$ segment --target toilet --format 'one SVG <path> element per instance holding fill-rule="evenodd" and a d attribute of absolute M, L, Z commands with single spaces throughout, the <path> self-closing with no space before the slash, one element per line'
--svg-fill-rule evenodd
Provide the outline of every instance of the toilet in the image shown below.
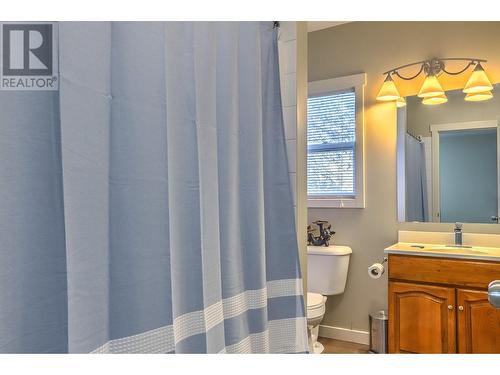
<path fill-rule="evenodd" d="M 324 348 L 322 344 L 317 341 L 320 324 L 325 314 L 325 305 L 327 300 L 327 296 L 340 294 L 344 292 L 346 283 L 349 261 L 352 249 L 346 246 L 337 246 L 333 245 L 328 247 L 320 246 L 308 246 L 307 253 L 308 260 L 307 271 L 307 286 L 308 290 L 307 295 L 307 320 L 309 336 L 309 349 L 310 353 L 319 354 L 323 352 Z"/>

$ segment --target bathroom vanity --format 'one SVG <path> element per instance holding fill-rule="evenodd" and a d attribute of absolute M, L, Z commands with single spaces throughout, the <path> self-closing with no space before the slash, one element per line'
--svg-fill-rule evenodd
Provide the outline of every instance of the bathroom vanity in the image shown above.
<path fill-rule="evenodd" d="M 488 299 L 488 286 L 492 281 L 500 279 L 500 248 L 488 246 L 473 246 L 465 248 L 442 244 L 450 243 L 447 238 L 430 239 L 426 242 L 413 242 L 424 238 L 414 238 L 408 242 L 408 232 L 400 231 L 399 242 L 384 250 L 388 256 L 389 286 L 388 299 L 389 321 L 389 353 L 500 353 L 500 310 L 492 306 Z M 491 238 L 483 239 L 483 244 L 492 244 L 491 236 L 484 235 Z M 471 238 L 471 234 L 468 239 L 470 244 Z"/>
<path fill-rule="evenodd" d="M 500 291 L 500 234 L 462 233 L 462 223 L 476 223 L 498 225 L 500 213 L 500 97 L 479 103 L 471 103 L 463 98 L 463 90 L 453 90 L 446 93 L 449 100 L 444 106 L 423 106 L 419 96 L 406 97 L 407 105 L 397 109 L 397 201 L 399 222 L 450 223 L 450 232 L 398 231 L 398 243 L 386 249 L 388 255 L 389 293 L 389 352 L 394 353 L 500 353 L 500 309 L 496 309 L 488 299 L 489 284 L 496 280 Z"/>

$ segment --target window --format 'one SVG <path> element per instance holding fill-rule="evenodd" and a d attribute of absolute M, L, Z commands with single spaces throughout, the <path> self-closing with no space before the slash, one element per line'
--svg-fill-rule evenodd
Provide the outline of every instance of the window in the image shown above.
<path fill-rule="evenodd" d="M 307 187 L 309 196 L 330 196 L 354 198 L 355 194 L 354 188 L 355 178 L 354 148 L 355 144 L 355 94 L 353 90 L 308 98 L 308 131 L 307 135 L 308 151 L 308 182 Z"/>
<path fill-rule="evenodd" d="M 307 158 L 307 186 L 309 207 L 364 207 L 364 176 L 363 147 L 363 86 L 365 82 L 365 74 L 350 76 L 309 83 L 307 138 L 308 153 Z"/>

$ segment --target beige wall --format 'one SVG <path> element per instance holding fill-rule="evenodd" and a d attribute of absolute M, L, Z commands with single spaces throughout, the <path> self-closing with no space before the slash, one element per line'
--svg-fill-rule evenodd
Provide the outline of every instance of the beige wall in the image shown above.
<path fill-rule="evenodd" d="M 474 57 L 487 59 L 486 69 L 493 82 L 500 82 L 500 22 L 488 23 L 468 22 L 354 22 L 315 32 L 309 34 L 308 47 L 309 81 L 325 79 L 363 72 L 367 73 L 367 84 L 365 92 L 366 209 L 308 209 L 308 220 L 325 219 L 331 221 L 336 232 L 334 243 L 352 246 L 353 250 L 346 289 L 344 295 L 329 297 L 327 304 L 327 312 L 322 324 L 360 330 L 368 330 L 368 315 L 370 311 L 387 307 L 387 279 L 371 280 L 367 274 L 367 266 L 383 257 L 383 248 L 397 241 L 397 229 L 452 231 L 452 224 L 414 223 L 398 223 L 396 201 L 396 111 L 394 103 L 375 103 L 375 97 L 384 78 L 381 73 L 395 66 L 434 57 Z M 464 231 L 500 233 L 500 226 L 492 224 L 464 224 Z M 444 89 L 456 89 L 465 83 L 466 77 L 442 81 Z M 422 81 L 406 85 L 400 90 L 402 95 L 415 95 Z"/>

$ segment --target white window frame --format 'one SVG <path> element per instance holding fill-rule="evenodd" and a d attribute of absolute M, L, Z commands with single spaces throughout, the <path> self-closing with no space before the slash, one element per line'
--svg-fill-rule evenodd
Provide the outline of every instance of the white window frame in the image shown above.
<path fill-rule="evenodd" d="M 354 198 L 339 197 L 328 195 L 322 197 L 315 195 L 314 197 L 308 196 L 308 207 L 315 208 L 366 208 L 365 195 L 365 171 L 364 148 L 364 87 L 366 83 L 366 73 L 361 73 L 352 75 L 329 79 L 309 82 L 308 87 L 308 94 L 310 97 L 331 94 L 342 91 L 354 89 L 355 95 L 355 106 L 356 110 L 355 119 L 355 187 L 354 185 L 355 194 Z"/>

